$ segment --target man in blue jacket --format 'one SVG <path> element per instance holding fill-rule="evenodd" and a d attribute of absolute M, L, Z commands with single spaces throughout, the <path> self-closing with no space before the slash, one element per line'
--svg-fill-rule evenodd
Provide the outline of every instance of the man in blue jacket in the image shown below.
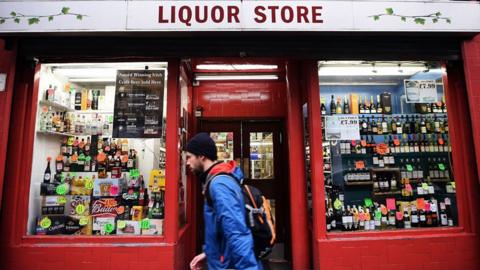
<path fill-rule="evenodd" d="M 209 193 L 211 200 L 211 205 L 205 200 L 204 204 L 205 238 L 204 252 L 195 257 L 190 264 L 190 269 L 201 269 L 205 259 L 209 270 L 218 269 L 248 269 L 255 270 L 262 269 L 261 263 L 255 258 L 252 234 L 246 223 L 244 202 L 240 185 L 243 178 L 243 174 L 233 161 L 229 163 L 217 162 L 217 153 L 215 143 L 207 133 L 199 133 L 190 140 L 186 146 L 187 156 L 187 163 L 192 171 L 198 176 L 204 186 L 203 194 Z M 204 190 L 208 187 L 208 191 Z"/>

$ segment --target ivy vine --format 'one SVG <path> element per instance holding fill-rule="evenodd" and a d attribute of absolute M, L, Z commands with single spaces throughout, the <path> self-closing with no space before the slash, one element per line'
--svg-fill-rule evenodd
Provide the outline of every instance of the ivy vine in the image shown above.
<path fill-rule="evenodd" d="M 55 17 L 66 16 L 75 16 L 77 20 L 81 20 L 85 17 L 89 17 L 87 15 L 76 13 L 70 12 L 70 8 L 68 7 L 62 7 L 61 11 L 60 12 L 56 14 L 46 15 L 26 15 L 19 12 L 11 11 L 10 16 L 4 17 L 0 17 L 0 24 L 3 24 L 10 20 L 18 24 L 23 20 L 27 20 L 28 24 L 30 25 L 37 24 L 39 23 L 41 19 L 48 19 L 49 22 L 53 21 Z"/>
<path fill-rule="evenodd" d="M 425 15 L 420 15 L 416 16 L 410 15 L 403 15 L 395 13 L 393 9 L 391 8 L 387 8 L 385 9 L 386 13 L 373 15 L 372 15 L 368 17 L 372 17 L 375 21 L 380 20 L 381 17 L 386 16 L 399 17 L 401 21 L 406 22 L 410 19 L 411 20 L 416 24 L 425 25 L 430 19 L 432 23 L 438 23 L 439 21 L 443 21 L 450 24 L 451 22 L 451 18 L 442 16 L 441 12 L 437 12 Z"/>

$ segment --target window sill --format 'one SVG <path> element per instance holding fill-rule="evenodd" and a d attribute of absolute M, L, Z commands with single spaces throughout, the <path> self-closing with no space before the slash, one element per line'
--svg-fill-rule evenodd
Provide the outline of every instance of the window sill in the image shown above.
<path fill-rule="evenodd" d="M 146 246 L 170 246 L 170 244 L 165 242 L 165 236 L 159 236 L 143 235 L 135 236 L 122 236 L 118 235 L 106 236 L 87 236 L 47 235 L 28 235 L 22 237 L 22 245 L 38 245 L 42 246 L 49 245 L 69 245 L 67 246 L 77 245 L 81 246 L 86 245 L 94 245 L 117 246 L 133 246 L 137 245 Z"/>
<path fill-rule="evenodd" d="M 340 240 L 360 238 L 364 239 L 367 238 L 419 238 L 427 236 L 429 237 L 433 236 L 440 235 L 456 234 L 464 232 L 464 227 L 448 227 L 446 228 L 431 228 L 399 229 L 397 230 L 393 229 L 377 231 L 368 231 L 340 232 L 332 232 L 326 233 L 326 240 Z"/>

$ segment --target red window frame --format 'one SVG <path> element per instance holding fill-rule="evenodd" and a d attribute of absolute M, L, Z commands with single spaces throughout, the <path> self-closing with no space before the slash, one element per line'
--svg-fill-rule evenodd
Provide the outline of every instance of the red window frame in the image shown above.
<path fill-rule="evenodd" d="M 41 64 L 37 64 L 33 70 L 24 63 L 18 69 L 12 106 L 12 114 L 11 123 L 15 123 L 9 131 L 9 147 L 6 161 L 5 186 L 5 202 L 2 215 L 2 235 L 6 237 L 5 242 L 8 246 L 36 246 L 46 244 L 57 244 L 61 245 L 76 244 L 103 244 L 140 243 L 144 246 L 170 246 L 176 242 L 185 229 L 179 230 L 178 221 L 178 181 L 166 181 L 164 234 L 160 236 L 70 236 L 63 235 L 55 236 L 47 236 L 27 235 L 28 208 L 30 192 L 30 182 L 32 166 L 35 128 L 37 114 L 39 83 L 40 79 L 39 75 Z M 180 101 L 178 80 L 180 60 L 176 59 L 159 59 L 155 61 L 168 63 L 167 92 L 167 120 L 166 125 L 170 128 L 166 129 L 166 179 L 179 179 L 179 170 L 180 162 L 177 149 L 178 141 L 177 131 L 179 127 L 180 115 Z M 139 62 L 143 59 L 136 59 L 129 62 Z M 152 62 L 152 59 L 145 59 L 146 62 Z M 79 62 L 86 62 L 79 59 Z"/>
<path fill-rule="evenodd" d="M 307 79 L 308 118 L 310 130 L 311 167 L 314 241 L 321 239 L 334 240 L 375 237 L 371 239 L 390 237 L 405 237 L 418 238 L 435 235 L 455 235 L 461 233 L 474 233 L 475 214 L 472 210 L 470 199 L 474 196 L 468 190 L 471 185 L 470 183 L 476 179 L 475 168 L 475 163 L 465 162 L 465 155 L 475 157 L 475 154 L 468 145 L 473 145 L 472 128 L 469 121 L 464 121 L 469 118 L 469 111 L 465 104 L 467 96 L 463 81 L 465 80 L 461 71 L 461 67 L 455 65 L 447 67 L 446 63 L 442 63 L 442 75 L 446 97 L 450 130 L 454 176 L 456 183 L 456 195 L 459 225 L 455 227 L 441 228 L 428 228 L 376 231 L 354 232 L 326 232 L 324 182 L 322 150 L 322 138 L 320 103 L 320 94 L 317 61 L 306 62 L 308 72 Z M 446 70 L 448 70 L 448 78 Z"/>

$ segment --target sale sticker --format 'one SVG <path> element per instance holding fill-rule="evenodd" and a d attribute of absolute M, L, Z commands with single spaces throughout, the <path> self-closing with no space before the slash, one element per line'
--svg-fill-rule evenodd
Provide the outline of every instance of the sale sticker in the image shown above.
<path fill-rule="evenodd" d="M 117 223 L 118 228 L 121 229 L 125 228 L 126 226 L 126 222 L 123 220 L 119 220 Z"/>
<path fill-rule="evenodd" d="M 111 223 L 107 223 L 104 225 L 104 229 L 106 233 L 111 234 L 109 233 L 113 232 L 114 229 L 114 225 Z"/>
<path fill-rule="evenodd" d="M 82 204 L 80 204 L 76 206 L 75 210 L 78 215 L 79 213 L 79 215 L 84 213 L 85 211 L 85 206 Z"/>
<path fill-rule="evenodd" d="M 396 209 L 395 200 L 394 198 L 388 198 L 386 199 L 387 209 L 391 210 L 395 210 Z"/>
<path fill-rule="evenodd" d="M 41 228 L 46 229 L 50 227 L 52 223 L 51 219 L 47 218 L 49 217 L 45 217 L 41 219 L 40 224 Z"/>
<path fill-rule="evenodd" d="M 150 220 L 147 218 L 146 218 L 142 220 L 141 223 L 141 228 L 144 229 L 150 229 Z"/>
<path fill-rule="evenodd" d="M 62 185 L 58 185 L 56 188 L 56 193 L 59 195 L 65 195 L 67 191 L 67 188 L 65 184 L 60 184 Z"/>

